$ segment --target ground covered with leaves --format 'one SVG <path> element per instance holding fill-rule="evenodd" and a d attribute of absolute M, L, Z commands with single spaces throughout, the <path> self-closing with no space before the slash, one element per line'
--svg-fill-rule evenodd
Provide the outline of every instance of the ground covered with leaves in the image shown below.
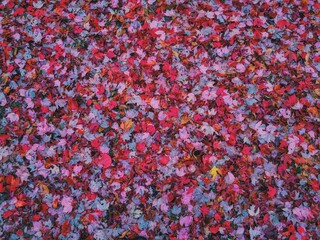
<path fill-rule="evenodd" d="M 0 6 L 0 239 L 132 239 L 138 236 L 148 239 L 319 239 L 319 202 L 320 66 L 320 3 L 310 0 L 260 0 L 218 1 L 154 0 L 34 1 L 3 0 Z"/>

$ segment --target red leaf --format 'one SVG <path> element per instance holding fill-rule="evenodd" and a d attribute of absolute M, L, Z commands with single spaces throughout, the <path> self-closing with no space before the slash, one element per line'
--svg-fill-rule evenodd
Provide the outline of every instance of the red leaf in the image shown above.
<path fill-rule="evenodd" d="M 13 211 L 7 211 L 3 213 L 3 218 L 5 219 L 9 217 L 13 214 Z"/>
<path fill-rule="evenodd" d="M 98 131 L 99 127 L 100 126 L 96 123 L 91 123 L 89 126 L 90 132 L 95 133 Z"/>
<path fill-rule="evenodd" d="M 170 192 L 169 194 L 168 192 L 168 202 L 172 202 L 174 200 L 175 196 Z"/>
<path fill-rule="evenodd" d="M 102 54 L 104 53 L 98 52 L 93 54 L 95 58 L 99 60 L 103 59 L 104 55 Z"/>
<path fill-rule="evenodd" d="M 247 146 L 244 146 L 242 152 L 244 155 L 248 155 L 252 153 L 249 151 L 251 151 L 251 147 Z"/>
<path fill-rule="evenodd" d="M 284 176 L 286 172 L 287 166 L 284 164 L 280 164 L 278 167 L 278 171 L 279 175 Z"/>
<path fill-rule="evenodd" d="M 295 234 L 292 234 L 289 239 L 290 240 L 296 240 L 297 239 Z"/>
<path fill-rule="evenodd" d="M 233 146 L 237 145 L 236 144 L 236 137 L 234 135 L 230 135 L 229 138 L 228 143 Z"/>
<path fill-rule="evenodd" d="M 91 141 L 91 146 L 95 148 L 99 148 L 100 147 L 100 143 L 99 138 L 97 138 Z"/>
<path fill-rule="evenodd" d="M 269 194 L 270 198 L 274 198 L 275 194 L 276 196 L 277 190 L 277 189 L 270 186 L 268 186 L 268 196 Z"/>
<path fill-rule="evenodd" d="M 95 200 L 96 198 L 96 194 L 89 192 L 86 194 L 87 199 L 90 200 Z"/>
<path fill-rule="evenodd" d="M 282 29 L 289 24 L 286 20 L 282 19 L 284 20 L 280 20 L 277 22 L 277 26 Z"/>
<path fill-rule="evenodd" d="M 14 66 L 10 64 L 9 66 L 8 64 L 7 70 L 8 72 L 12 72 L 14 68 Z"/>
<path fill-rule="evenodd" d="M 280 145 L 280 147 L 284 147 L 284 148 L 288 146 L 288 145 L 287 141 L 283 140 L 281 140 Z"/>
<path fill-rule="evenodd" d="M 319 187 L 320 184 L 318 182 L 314 181 L 311 183 L 312 190 L 313 189 L 315 191 L 319 191 L 320 185 Z"/>
<path fill-rule="evenodd" d="M 78 26 L 75 26 L 74 29 L 74 33 L 77 34 L 81 33 L 82 32 L 82 28 Z"/>
<path fill-rule="evenodd" d="M 153 124 L 152 123 L 148 123 L 147 126 L 147 130 L 151 136 L 152 135 L 154 134 L 156 130 Z"/>
<path fill-rule="evenodd" d="M 201 121 L 202 119 L 201 115 L 199 114 L 195 114 L 193 118 L 195 122 L 196 121 Z"/>
<path fill-rule="evenodd" d="M 254 21 L 253 25 L 256 26 L 261 27 L 263 25 L 263 21 L 259 18 L 255 18 L 257 19 L 254 19 Z"/>
<path fill-rule="evenodd" d="M 140 142 L 136 144 L 136 147 L 139 152 L 143 152 L 145 149 L 146 144 L 144 142 Z"/>
<path fill-rule="evenodd" d="M 291 105 L 291 106 L 295 105 L 298 101 L 297 97 L 294 95 L 291 96 L 290 95 L 288 100 Z"/>
<path fill-rule="evenodd" d="M 101 95 L 102 94 L 103 94 L 105 90 L 103 85 L 102 84 L 98 86 L 97 89 L 98 89 L 97 93 Z"/>
<path fill-rule="evenodd" d="M 109 50 L 107 53 L 107 57 L 110 59 L 115 58 L 113 57 L 117 57 L 116 56 L 112 50 Z"/>
<path fill-rule="evenodd" d="M 216 214 L 215 212 L 214 217 L 216 221 L 220 221 L 222 219 L 220 215 L 217 213 Z"/>
<path fill-rule="evenodd" d="M 72 101 L 71 99 L 70 104 L 71 111 L 72 110 L 78 110 L 78 103 L 76 101 Z"/>
<path fill-rule="evenodd" d="M 111 157 L 107 154 L 101 154 L 101 157 L 98 163 L 100 164 L 105 168 L 107 168 L 111 166 L 112 162 L 112 161 Z"/>
<path fill-rule="evenodd" d="M 210 208 L 208 206 L 204 205 L 202 205 L 201 210 L 200 208 L 201 213 L 205 215 L 209 214 L 210 210 Z"/>
<path fill-rule="evenodd" d="M 8 139 L 9 137 L 10 139 L 10 136 L 5 134 L 1 134 L 0 137 L 0 141 L 3 141 Z"/>
<path fill-rule="evenodd" d="M 168 164 L 168 163 L 170 159 L 168 156 L 162 156 L 159 160 L 160 163 L 164 165 Z"/>
<path fill-rule="evenodd" d="M 62 225 L 61 229 L 61 233 L 65 238 L 67 235 L 71 230 L 71 229 L 70 225 L 68 221 L 65 221 Z"/>
<path fill-rule="evenodd" d="M 41 207 L 41 211 L 44 213 L 46 213 L 49 208 L 46 204 L 42 204 Z"/>
<path fill-rule="evenodd" d="M 24 14 L 25 10 L 24 8 L 17 8 L 13 14 L 13 16 L 22 15 Z"/>
<path fill-rule="evenodd" d="M 209 228 L 210 232 L 214 234 L 218 233 L 220 227 L 218 226 L 213 226 Z"/>
<path fill-rule="evenodd" d="M 107 106 L 109 110 L 111 110 L 117 106 L 118 105 L 116 101 L 111 101 L 107 104 L 109 105 Z"/>
<path fill-rule="evenodd" d="M 297 227 L 299 228 L 297 229 L 300 235 L 301 234 L 302 235 L 305 231 L 305 229 L 304 228 L 300 226 L 301 227 Z"/>
<path fill-rule="evenodd" d="M 179 108 L 175 107 L 170 107 L 168 113 L 167 113 L 169 117 L 171 117 L 178 118 L 179 116 Z"/>
<path fill-rule="evenodd" d="M 32 221 L 36 221 L 40 220 L 41 216 L 37 214 L 32 216 Z"/>

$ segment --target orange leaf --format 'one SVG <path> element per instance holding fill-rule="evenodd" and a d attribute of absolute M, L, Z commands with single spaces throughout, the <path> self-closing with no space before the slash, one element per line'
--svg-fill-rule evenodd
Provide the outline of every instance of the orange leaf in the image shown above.
<path fill-rule="evenodd" d="M 312 152 L 316 150 L 316 147 L 312 146 L 314 145 L 309 145 L 308 148 L 309 151 Z"/>
<path fill-rule="evenodd" d="M 52 207 L 55 208 L 59 207 L 58 206 L 58 201 L 60 200 L 57 199 L 56 198 L 52 204 Z"/>
<path fill-rule="evenodd" d="M 23 201 L 19 200 L 15 203 L 15 205 L 18 209 L 18 207 L 22 207 L 26 205 L 27 203 Z"/>
<path fill-rule="evenodd" d="M 125 230 L 119 238 L 121 238 L 119 239 L 125 238 L 125 237 L 129 231 L 127 229 L 126 232 Z"/>
<path fill-rule="evenodd" d="M 178 52 L 174 51 L 173 49 L 172 51 L 173 55 L 177 57 L 179 56 Z"/>
<path fill-rule="evenodd" d="M 49 193 L 49 189 L 48 188 L 45 184 L 41 183 L 38 184 L 41 186 L 42 192 L 40 193 L 44 194 L 48 194 Z"/>
<path fill-rule="evenodd" d="M 132 119 L 128 120 L 124 122 L 123 122 L 120 124 L 120 128 L 124 130 L 124 131 L 128 131 L 132 128 L 133 124 L 132 120 L 130 120 Z"/>
<path fill-rule="evenodd" d="M 183 125 L 189 122 L 190 118 L 189 116 L 185 115 L 184 114 L 181 118 L 180 124 Z"/>
<path fill-rule="evenodd" d="M 318 111 L 316 107 L 311 107 L 307 109 L 308 113 L 310 113 L 314 116 L 317 116 L 318 115 Z"/>

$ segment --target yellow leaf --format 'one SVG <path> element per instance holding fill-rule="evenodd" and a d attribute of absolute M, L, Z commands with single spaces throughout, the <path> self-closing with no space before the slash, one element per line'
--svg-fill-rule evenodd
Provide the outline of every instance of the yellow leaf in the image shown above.
<path fill-rule="evenodd" d="M 216 179 L 215 178 L 218 174 L 219 172 L 220 174 L 220 169 L 215 166 L 213 167 L 212 168 L 209 173 L 212 175 L 212 179 Z"/>
<path fill-rule="evenodd" d="M 129 131 L 133 125 L 133 123 L 131 119 L 129 120 L 128 120 L 124 122 L 123 121 L 120 125 L 120 128 L 124 130 L 125 131 Z"/>

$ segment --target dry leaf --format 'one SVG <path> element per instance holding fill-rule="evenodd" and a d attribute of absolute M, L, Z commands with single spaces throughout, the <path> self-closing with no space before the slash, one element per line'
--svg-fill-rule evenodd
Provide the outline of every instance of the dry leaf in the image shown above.
<path fill-rule="evenodd" d="M 307 53 L 305 57 L 305 61 L 306 65 L 309 65 L 310 53 Z"/>
<path fill-rule="evenodd" d="M 130 231 L 127 230 L 123 232 L 119 238 L 121 239 L 125 237 L 128 233 Z"/>
<path fill-rule="evenodd" d="M 133 124 L 132 120 L 130 120 L 132 119 L 128 120 L 124 122 L 123 121 L 120 125 L 120 128 L 125 131 L 128 131 L 132 128 Z"/>
<path fill-rule="evenodd" d="M 181 118 L 180 124 L 183 125 L 189 122 L 190 121 L 190 117 L 187 115 L 183 115 Z"/>
<path fill-rule="evenodd" d="M 315 107 L 309 107 L 307 110 L 307 112 L 312 114 L 313 116 L 317 116 L 318 114 L 318 109 Z"/>
<path fill-rule="evenodd" d="M 85 23 L 87 23 L 90 19 L 90 14 L 89 14 L 85 17 L 84 22 Z"/>
<path fill-rule="evenodd" d="M 320 96 L 320 89 L 315 89 L 314 91 L 317 96 Z"/>
<path fill-rule="evenodd" d="M 178 52 L 174 51 L 173 49 L 172 51 L 173 55 L 177 57 L 179 56 Z"/>
<path fill-rule="evenodd" d="M 39 183 L 39 185 L 41 188 L 41 194 L 48 194 L 49 193 L 49 189 L 45 184 L 41 183 Z"/>

